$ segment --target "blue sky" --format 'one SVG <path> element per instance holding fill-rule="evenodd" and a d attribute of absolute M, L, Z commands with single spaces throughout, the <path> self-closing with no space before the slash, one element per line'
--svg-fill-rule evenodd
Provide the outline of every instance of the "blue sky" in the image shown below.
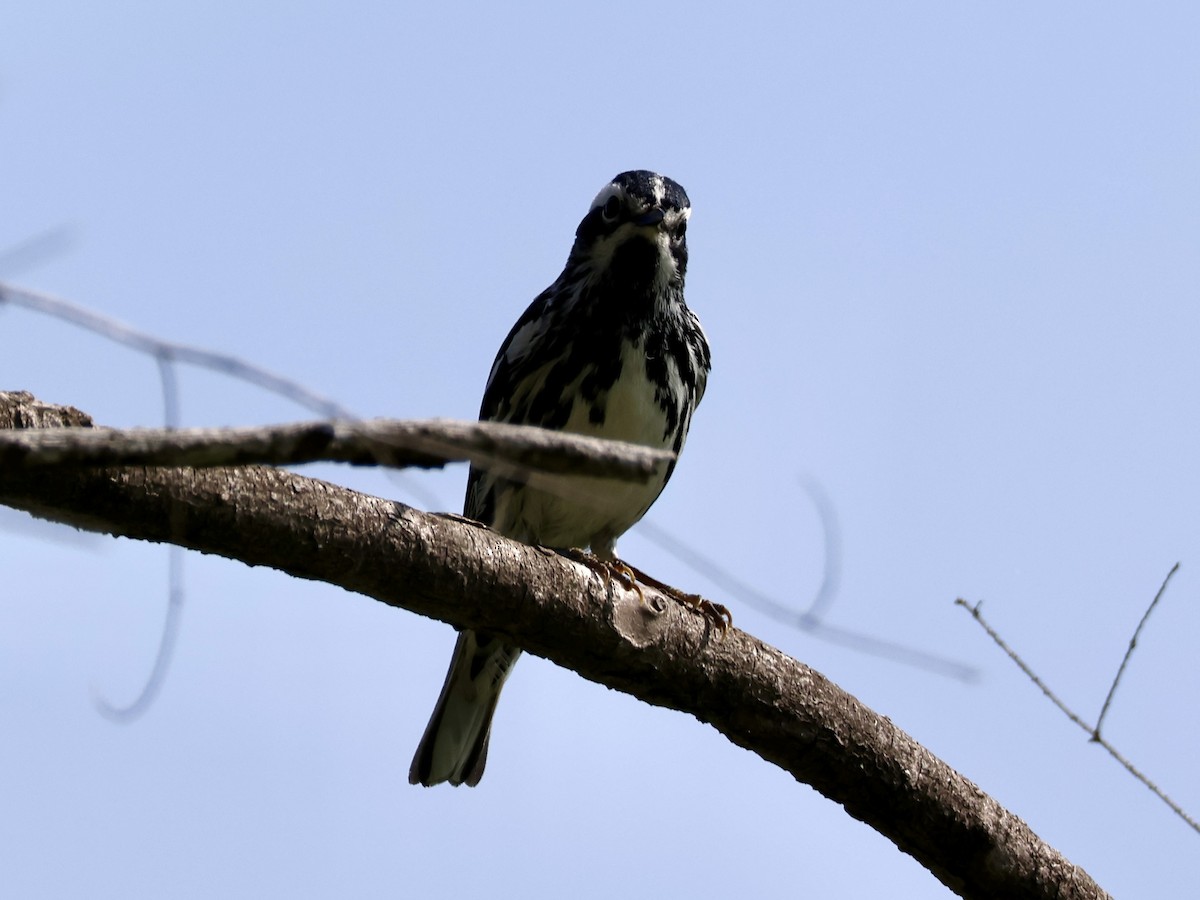
<path fill-rule="evenodd" d="M 1200 371 L 1200 13 L 1193 4 L 785 4 L 706 10 L 695 4 L 606 4 L 602 8 L 388 4 L 43 4 L 0 13 L 0 249 L 57 228 L 70 238 L 56 253 L 0 272 L 0 277 L 85 304 L 159 336 L 241 355 L 370 415 L 473 417 L 496 346 L 531 298 L 557 275 L 590 198 L 617 171 L 650 167 L 681 181 L 693 199 L 688 297 L 710 336 L 715 367 L 680 467 L 648 519 L 768 595 L 803 609 L 822 580 L 823 530 L 803 482 L 816 480 L 837 510 L 843 569 L 830 623 L 977 667 L 972 684 L 850 651 L 763 616 L 633 531 L 621 543 L 622 555 L 665 580 L 729 603 L 737 624 L 820 669 L 995 796 L 1118 897 L 1195 896 L 1196 835 L 1068 723 L 1001 656 L 953 599 L 983 600 L 986 615 L 1071 705 L 1094 718 L 1137 621 L 1173 562 L 1183 566 L 1147 629 L 1107 723 L 1107 736 L 1195 816 L 1200 806 L 1194 763 L 1200 627 L 1200 433 L 1193 408 Z M 476 791 L 409 788 L 405 774 L 454 644 L 450 628 L 326 586 L 195 554 L 185 560 L 187 600 L 172 670 L 156 705 L 132 726 L 110 724 L 93 700 L 132 701 L 152 663 L 164 614 L 167 555 L 161 547 L 37 528 L 12 512 L 0 517 L 0 867 L 15 896 L 614 896 L 950 896 L 925 870 L 828 801 L 693 720 L 608 691 L 535 658 L 521 661 L 499 710 L 486 779 Z M 162 404 L 154 362 L 48 318 L 3 308 L 0 386 L 83 407 L 106 425 L 159 424 Z M 291 404 L 208 372 L 180 371 L 185 424 L 247 424 L 307 417 Z M 458 509 L 465 470 L 403 477 L 314 466 L 313 474 L 405 501 Z"/>

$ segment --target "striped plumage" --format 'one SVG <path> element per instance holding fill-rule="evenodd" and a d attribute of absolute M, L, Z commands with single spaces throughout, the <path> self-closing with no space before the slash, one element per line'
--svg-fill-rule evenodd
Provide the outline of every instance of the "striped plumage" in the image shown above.
<path fill-rule="evenodd" d="M 683 291 L 687 263 L 686 230 L 691 205 L 681 185 L 647 170 L 621 173 L 598 194 L 581 223 L 562 275 L 527 308 L 510 331 L 493 364 L 481 406 L 480 419 L 533 425 L 681 451 L 695 409 L 702 398 L 710 366 L 709 348 L 697 317 L 685 305 Z M 589 548 L 599 559 L 615 560 L 616 539 L 643 516 L 672 475 L 673 462 L 650 484 L 621 484 L 576 476 L 536 476 L 520 482 L 471 468 L 463 513 L 518 541 L 554 548 Z M 409 771 L 411 784 L 477 784 L 485 764 L 493 712 L 502 686 L 521 651 L 490 635 L 465 630 L 460 634 L 443 689 Z"/>

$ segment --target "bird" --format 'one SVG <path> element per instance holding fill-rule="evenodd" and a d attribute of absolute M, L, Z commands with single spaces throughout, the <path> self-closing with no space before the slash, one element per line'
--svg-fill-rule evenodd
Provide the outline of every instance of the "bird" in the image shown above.
<path fill-rule="evenodd" d="M 688 255 L 686 234 L 692 206 L 682 185 L 647 169 L 620 173 L 599 191 L 579 224 L 565 266 L 556 280 L 535 298 L 509 331 L 491 367 L 480 409 L 480 420 L 524 424 L 672 450 L 676 456 L 648 483 L 621 483 L 571 475 L 517 477 L 472 466 L 468 478 L 463 515 L 515 540 L 549 549 L 590 552 L 590 559 L 632 579 L 633 571 L 616 558 L 616 540 L 642 518 L 667 484 L 704 392 L 711 366 L 710 348 L 698 318 L 683 301 Z M 465 629 L 460 632 L 440 696 L 413 759 L 408 780 L 415 785 L 477 785 L 485 769 L 493 715 L 503 687 L 522 650 L 493 634 Z"/>

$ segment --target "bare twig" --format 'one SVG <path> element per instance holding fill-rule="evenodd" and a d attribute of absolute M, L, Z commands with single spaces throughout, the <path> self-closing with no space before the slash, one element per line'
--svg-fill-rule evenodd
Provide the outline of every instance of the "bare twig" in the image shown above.
<path fill-rule="evenodd" d="M 1093 732 L 1093 739 L 1100 743 L 1102 726 L 1116 691 L 1135 648 L 1142 630 L 1151 614 L 1162 597 L 1170 580 L 1179 568 L 1180 564 L 1176 562 L 1165 577 L 1158 591 L 1143 615 L 1136 628 L 1103 704 Z"/>
<path fill-rule="evenodd" d="M 47 259 L 60 255 L 70 248 L 75 239 L 75 231 L 70 225 L 58 225 L 25 239 L 0 251 L 0 273 L 7 275 L 35 266 Z"/>
<path fill-rule="evenodd" d="M 1093 730 L 1085 721 L 1062 701 L 984 619 L 981 612 L 982 601 L 972 606 L 962 598 L 957 598 L 955 604 L 967 609 L 988 635 L 1009 657 L 1021 670 L 1043 693 L 1055 705 L 1073 722 L 1090 734 Z"/>
<path fill-rule="evenodd" d="M 172 429 L 180 427 L 182 423 L 179 395 L 178 380 L 173 360 L 168 356 L 158 355 L 156 359 L 163 396 L 163 420 L 165 428 Z"/>
<path fill-rule="evenodd" d="M 1087 733 L 1092 741 L 1102 747 L 1133 776 L 1153 793 L 1194 830 L 1200 833 L 1200 824 L 1106 740 L 1099 736 L 1097 729 L 1090 725 L 1064 703 L 1037 675 L 1029 666 L 982 617 L 981 610 L 982 603 L 970 604 L 960 597 L 954 602 L 968 611 L 992 639 L 1036 686 L 1074 723 Z"/>
<path fill-rule="evenodd" d="M 0 303 L 9 303 L 53 316 L 158 359 L 169 359 L 201 366 L 256 385 L 287 398 L 327 418 L 338 419 L 354 419 L 355 415 L 335 401 L 310 390 L 287 378 L 233 356 L 179 343 L 162 340 L 109 317 L 97 313 L 63 299 L 0 282 Z"/>
<path fill-rule="evenodd" d="M 167 546 L 168 554 L 168 603 L 155 659 L 150 672 L 135 699 L 124 706 L 113 704 L 97 691 L 93 692 L 93 702 L 102 715 L 115 722 L 128 725 L 142 716 L 153 704 L 165 683 L 167 672 L 174 655 L 174 648 L 180 629 L 185 598 L 183 572 L 185 549 L 175 544 Z"/>
<path fill-rule="evenodd" d="M 809 612 L 794 609 L 750 584 L 713 559 L 693 549 L 653 522 L 644 521 L 638 525 L 638 532 L 707 579 L 723 591 L 774 620 L 812 635 L 817 638 L 858 652 L 943 675 L 965 682 L 975 681 L 979 670 L 960 662 L 860 632 L 828 624 L 812 614 L 830 583 L 829 569 L 837 563 L 830 555 L 830 547 L 836 546 L 836 535 L 830 537 L 827 545 L 826 578 Z"/>

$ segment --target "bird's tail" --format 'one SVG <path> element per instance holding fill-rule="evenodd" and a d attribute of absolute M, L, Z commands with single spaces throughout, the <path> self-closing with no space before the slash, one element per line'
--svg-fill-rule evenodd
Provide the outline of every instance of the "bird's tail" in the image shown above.
<path fill-rule="evenodd" d="M 485 766 L 492 718 L 502 688 L 521 651 L 490 634 L 465 630 L 460 633 L 440 696 L 411 764 L 409 775 L 409 783 L 430 786 L 447 781 L 456 786 L 464 783 L 472 787 L 479 782 Z"/>

